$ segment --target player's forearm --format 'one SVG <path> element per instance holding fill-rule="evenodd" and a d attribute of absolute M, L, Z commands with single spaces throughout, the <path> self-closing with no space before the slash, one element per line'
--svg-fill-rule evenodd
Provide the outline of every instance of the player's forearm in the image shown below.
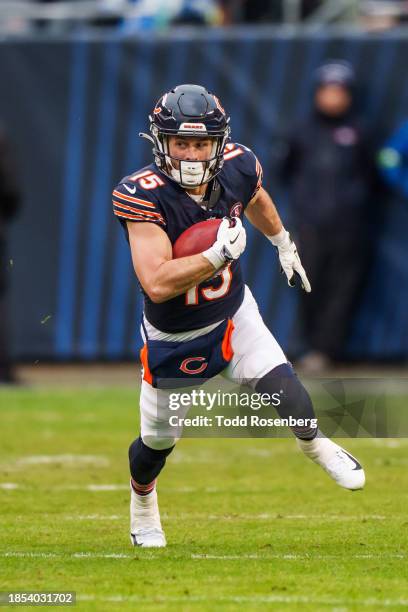
<path fill-rule="evenodd" d="M 257 228 L 261 232 L 267 236 L 273 236 L 277 234 L 281 231 L 283 226 L 278 212 L 275 205 L 267 192 L 262 188 L 254 201 L 250 203 L 245 212 L 246 216 L 253 226 Z"/>
<path fill-rule="evenodd" d="M 173 298 L 184 293 L 194 286 L 212 277 L 215 273 L 214 266 L 201 254 L 170 260 L 160 265 L 151 283 L 148 293 L 150 298 L 156 303 L 161 303 Z"/>

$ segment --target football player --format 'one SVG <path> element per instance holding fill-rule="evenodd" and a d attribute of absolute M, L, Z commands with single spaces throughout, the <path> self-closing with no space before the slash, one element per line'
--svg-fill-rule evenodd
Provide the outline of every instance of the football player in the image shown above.
<path fill-rule="evenodd" d="M 155 481 L 181 434 L 169 425 L 169 401 L 165 381 L 198 377 L 210 378 L 222 371 L 236 382 L 248 384 L 258 392 L 272 394 L 283 391 L 283 399 L 277 409 L 280 416 L 308 419 L 309 424 L 315 415 L 309 395 L 298 379 L 280 346 L 263 321 L 254 298 L 243 280 L 239 260 L 246 246 L 246 236 L 242 221 L 244 216 L 276 247 L 281 266 L 291 287 L 298 278 L 305 292 L 311 292 L 311 288 L 294 244 L 282 223 L 273 201 L 262 186 L 262 168 L 254 153 L 245 146 L 229 142 L 229 118 L 217 97 L 199 85 L 181 85 L 160 97 L 150 117 L 150 134 L 140 134 L 152 142 L 154 162 L 122 179 L 113 192 L 114 212 L 124 229 L 130 246 L 134 269 L 144 295 L 142 334 L 145 344 L 141 352 L 142 378 L 140 402 L 142 432 L 129 448 L 131 483 L 131 543 L 143 547 L 162 547 L 167 544 L 160 520 Z M 351 490 L 363 488 L 365 481 L 364 471 L 357 460 L 314 427 L 292 427 L 293 432 L 303 453 L 318 464 L 341 486 Z M 194 224 L 212 218 L 222 219 L 214 244 L 199 254 L 172 259 L 172 246 L 180 235 Z"/>

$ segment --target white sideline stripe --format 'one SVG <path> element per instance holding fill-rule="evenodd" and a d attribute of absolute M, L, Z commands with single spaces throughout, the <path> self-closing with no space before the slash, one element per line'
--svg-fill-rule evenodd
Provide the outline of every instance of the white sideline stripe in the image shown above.
<path fill-rule="evenodd" d="M 46 487 L 50 488 L 54 491 L 82 491 L 99 492 L 122 491 L 129 491 L 129 484 L 90 484 L 86 485 L 61 485 Z M 225 492 L 224 490 L 214 487 L 200 488 L 184 486 L 185 487 L 179 487 L 171 488 L 161 487 L 160 490 L 167 493 L 212 493 Z M 0 489 L 10 489 L 24 488 L 15 483 L 0 483 Z M 32 490 L 34 488 L 41 491 L 41 487 L 26 486 L 25 488 Z"/>
<path fill-rule="evenodd" d="M 119 553 L 102 553 L 82 552 L 72 553 L 65 555 L 61 553 L 43 552 L 10 552 L 6 553 L 1 553 L 0 557 L 12 558 L 62 558 L 66 556 L 70 558 L 88 558 L 117 559 L 134 559 L 134 555 Z"/>
<path fill-rule="evenodd" d="M 183 513 L 171 515 L 172 514 L 161 513 L 162 520 L 169 521 L 202 520 L 227 521 L 234 521 L 247 520 L 256 521 L 271 520 L 275 521 L 296 520 L 342 521 L 391 520 L 406 520 L 406 516 L 401 516 L 361 515 L 289 515 L 285 515 L 266 513 L 259 514 L 225 515 L 220 515 L 201 513 Z M 127 514 L 120 515 L 116 514 L 109 515 L 97 514 L 77 514 L 65 515 L 45 513 L 39 515 L 43 519 L 50 519 L 72 521 L 85 521 L 102 520 L 110 521 L 114 520 L 125 521 L 129 518 Z M 13 520 L 26 520 L 26 515 L 14 515 Z"/>
<path fill-rule="evenodd" d="M 20 488 L 20 487 L 21 486 L 16 483 L 0 483 L 0 489 L 7 490 L 14 490 Z"/>
<path fill-rule="evenodd" d="M 129 491 L 129 484 L 91 484 L 89 485 L 63 485 L 55 487 L 55 490 L 87 491 L 95 492 L 116 491 Z M 193 487 L 177 487 L 172 489 L 160 488 L 160 491 L 176 493 L 189 493 L 204 492 L 208 493 L 217 492 L 221 492 L 221 489 L 215 489 L 211 488 L 205 489 L 200 489 Z"/>
<path fill-rule="evenodd" d="M 69 485 L 58 487 L 59 490 L 82 490 L 94 492 L 115 491 L 129 491 L 129 484 L 92 484 L 80 486 L 74 485 Z M 211 487 L 199 489 L 201 488 L 183 486 L 185 487 L 178 487 L 172 488 L 160 487 L 159 491 L 166 493 L 196 493 L 200 492 L 207 493 L 215 493 L 222 492 L 222 489 L 219 489 Z"/>
<path fill-rule="evenodd" d="M 88 520 L 127 520 L 127 516 L 113 515 L 101 515 L 93 514 L 91 515 L 71 515 L 60 517 L 64 520 L 72 520 L 77 521 L 77 520 L 81 521 Z"/>
<path fill-rule="evenodd" d="M 240 603 L 244 604 L 259 603 L 305 604 L 316 605 L 347 606 L 352 605 L 383 607 L 406 607 L 408 604 L 408 599 L 379 599 L 373 598 L 359 599 L 316 598 L 304 596 L 272 595 L 254 595 L 252 596 L 222 596 L 218 597 L 204 596 L 186 596 L 182 597 L 160 596 L 154 597 L 153 601 L 157 603 L 181 603 L 205 602 L 209 601 L 215 603 Z M 77 601 L 121 602 L 147 603 L 146 597 L 136 596 L 138 595 L 126 596 L 117 594 L 105 597 L 94 595 L 81 595 L 77 596 Z"/>
<path fill-rule="evenodd" d="M 66 491 L 86 491 L 95 492 L 118 491 L 129 491 L 129 484 L 91 484 L 87 485 L 64 485 L 52 487 L 53 490 Z"/>
<path fill-rule="evenodd" d="M 20 558 L 18 557 L 25 558 L 52 558 L 60 556 L 56 553 L 45 553 L 23 552 L 8 552 L 6 553 L 1 553 L 1 557 L 8 558 Z"/>
<path fill-rule="evenodd" d="M 354 520 L 387 520 L 387 518 L 398 518 L 396 517 L 387 517 L 380 515 L 366 515 L 362 516 L 356 515 L 308 515 L 304 514 L 294 515 L 286 515 L 262 513 L 260 514 L 250 514 L 228 515 L 206 515 L 204 514 L 198 515 L 185 514 L 178 517 L 184 520 L 190 517 L 207 519 L 212 520 L 293 520 L 315 520 L 326 521 L 337 520 L 341 521 Z M 164 514 L 162 518 L 166 518 Z M 398 517 L 402 519 L 403 517 Z"/>
<path fill-rule="evenodd" d="M 398 519 L 403 520 L 407 517 L 401 516 L 386 517 L 379 515 L 363 515 L 365 516 L 353 515 L 344 516 L 338 515 L 284 515 L 263 513 L 259 514 L 221 515 L 198 513 L 183 513 L 172 515 L 161 513 L 162 519 L 167 521 L 188 520 L 210 520 L 223 521 L 246 520 L 313 520 L 328 521 L 379 520 Z M 96 514 L 82 515 L 66 515 L 61 516 L 44 513 L 42 517 L 56 517 L 65 520 L 127 520 L 127 515 L 100 515 Z"/>
<path fill-rule="evenodd" d="M 195 512 L 190 513 L 186 512 L 182 512 L 179 514 L 171 514 L 161 513 L 162 520 L 169 521 L 201 520 L 220 521 L 276 521 L 295 520 L 308 521 L 312 520 L 325 521 L 365 521 L 372 520 L 376 521 L 397 520 L 406 520 L 406 516 L 382 516 L 378 514 L 354 515 L 340 515 L 334 514 L 324 515 L 302 514 L 290 514 L 286 515 L 262 513 L 263 514 L 210 514 Z M 52 514 L 44 512 L 40 515 L 44 520 L 49 518 L 66 521 L 124 521 L 128 519 L 128 514 Z M 15 515 L 14 520 L 23 520 L 27 517 L 23 515 Z"/>
<path fill-rule="evenodd" d="M 110 462 L 106 456 L 92 455 L 68 454 L 63 454 L 59 455 L 37 455 L 21 457 L 14 462 L 15 466 L 37 465 L 42 464 L 46 465 L 50 464 L 61 463 L 73 465 L 77 464 L 84 465 L 93 465 L 99 467 L 106 467 L 110 465 Z"/>
<path fill-rule="evenodd" d="M 111 491 L 115 491 L 124 490 L 129 491 L 129 486 L 128 484 L 124 485 L 106 484 L 92 484 L 84 486 L 84 489 L 90 491 L 94 492 Z"/>
<path fill-rule="evenodd" d="M 307 554 L 273 554 L 263 555 L 256 553 L 246 553 L 248 554 L 233 555 L 193 554 L 187 557 L 193 560 L 265 560 L 265 561 L 274 559 L 287 560 L 298 560 L 311 561 L 325 559 L 339 560 L 344 558 L 344 556 L 338 555 L 325 555 L 319 554 L 315 555 Z M 66 557 L 80 559 L 134 559 L 135 555 L 120 553 L 107 553 L 79 552 L 66 554 L 49 552 L 32 552 L 16 551 L 12 552 L 0 553 L 0 557 L 7 558 L 62 558 Z M 386 554 L 364 554 L 348 555 L 348 559 L 405 559 L 407 555 L 394 553 Z M 143 560 L 159 560 L 163 558 L 161 554 L 153 555 L 150 553 L 143 557 Z"/>

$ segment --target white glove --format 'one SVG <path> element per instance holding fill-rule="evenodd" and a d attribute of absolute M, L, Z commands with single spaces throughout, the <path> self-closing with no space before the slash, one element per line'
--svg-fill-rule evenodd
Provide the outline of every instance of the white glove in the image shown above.
<path fill-rule="evenodd" d="M 283 227 L 282 230 L 277 234 L 273 236 L 266 236 L 277 249 L 282 271 L 287 277 L 289 286 L 294 287 L 295 285 L 295 274 L 301 279 L 302 288 L 307 292 L 311 292 L 311 286 L 299 257 L 296 246 L 290 237 L 289 233 Z"/>
<path fill-rule="evenodd" d="M 232 220 L 228 218 L 224 218 L 218 229 L 216 242 L 208 249 L 201 254 L 206 257 L 217 270 L 232 261 L 238 259 L 244 250 L 246 245 L 246 232 L 239 217 Z"/>

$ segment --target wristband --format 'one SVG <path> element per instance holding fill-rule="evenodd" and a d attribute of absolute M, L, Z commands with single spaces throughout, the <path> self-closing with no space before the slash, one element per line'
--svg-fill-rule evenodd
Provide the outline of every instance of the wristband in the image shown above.
<path fill-rule="evenodd" d="M 271 236 L 267 235 L 265 235 L 268 240 L 275 246 L 279 248 L 280 247 L 290 242 L 290 238 L 289 233 L 283 226 L 279 233 L 276 234 Z"/>
<path fill-rule="evenodd" d="M 213 245 L 212 247 L 201 253 L 214 267 L 217 270 L 223 266 L 226 263 L 224 258 L 223 258 L 221 254 Z"/>

